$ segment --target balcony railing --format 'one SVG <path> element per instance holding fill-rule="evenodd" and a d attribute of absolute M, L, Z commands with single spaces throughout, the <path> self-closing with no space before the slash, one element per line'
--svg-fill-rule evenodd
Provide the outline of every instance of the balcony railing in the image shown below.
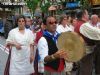
<path fill-rule="evenodd" d="M 10 0 L 1 0 L 1 4 L 4 5 L 25 5 L 27 4 L 23 1 L 25 0 L 12 0 L 14 1 Z"/>
<path fill-rule="evenodd" d="M 12 2 L 10 3 L 17 2 L 24 2 L 24 0 L 0 0 L 1 4 L 3 2 L 9 2 L 7 3 Z"/>

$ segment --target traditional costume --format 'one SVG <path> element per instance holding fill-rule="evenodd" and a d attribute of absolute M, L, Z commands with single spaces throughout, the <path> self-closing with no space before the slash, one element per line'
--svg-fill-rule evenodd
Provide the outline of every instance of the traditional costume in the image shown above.
<path fill-rule="evenodd" d="M 44 61 L 44 58 L 49 55 L 51 55 L 57 52 L 58 50 L 57 46 L 56 45 L 59 34 L 58 34 L 56 31 L 54 35 L 51 33 L 45 30 L 43 34 L 43 37 L 41 37 L 38 43 L 38 47 L 40 58 L 41 58 L 40 61 L 44 62 L 44 64 L 43 67 L 44 65 L 44 75 L 65 75 L 64 68 L 64 60 L 59 58 L 60 59 L 56 59 L 54 60 L 49 62 L 45 62 Z"/>
<path fill-rule="evenodd" d="M 86 23 L 84 23 L 80 28 L 80 33 L 85 36 L 85 37 L 90 39 L 92 43 L 93 41 L 95 45 L 95 46 L 93 50 L 92 49 L 91 52 L 92 52 L 94 57 L 93 58 L 95 66 L 95 71 L 96 75 L 100 75 L 100 29 L 98 27 L 94 27 L 88 22 Z M 90 65 L 93 66 L 93 65 L 94 64 Z M 91 68 L 91 70 L 92 70 L 92 69 Z M 89 51 L 89 52 L 90 52 L 90 51 Z"/>
<path fill-rule="evenodd" d="M 6 41 L 7 43 L 10 42 L 17 42 L 21 44 L 22 46 L 21 45 L 21 50 L 17 50 L 15 46 L 12 46 L 11 55 L 10 62 L 9 75 L 29 75 L 35 72 L 34 71 L 33 63 L 30 63 L 30 44 L 33 44 L 34 40 L 34 38 L 32 37 L 34 37 L 32 32 L 28 29 L 25 29 L 25 32 L 26 33 L 22 34 L 19 32 L 19 28 L 14 28 L 16 29 L 12 29 L 10 32 L 8 37 Z"/>

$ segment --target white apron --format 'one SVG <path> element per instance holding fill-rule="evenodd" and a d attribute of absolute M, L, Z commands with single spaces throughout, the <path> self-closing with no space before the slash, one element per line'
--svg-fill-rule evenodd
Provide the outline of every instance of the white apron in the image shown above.
<path fill-rule="evenodd" d="M 23 49 L 19 50 L 18 50 L 14 47 L 12 47 L 11 57 L 10 66 L 10 75 L 29 75 L 34 72 L 33 64 L 34 63 L 30 64 L 30 43 L 33 43 L 30 41 L 33 41 L 32 37 L 33 39 L 33 37 L 30 32 L 30 31 L 26 29 L 24 34 L 21 34 L 18 30 L 18 28 L 17 28 L 13 31 L 11 31 L 8 37 L 7 41 L 11 41 L 12 38 L 12 41 L 15 41 L 21 44 L 22 45 L 21 48 Z"/>

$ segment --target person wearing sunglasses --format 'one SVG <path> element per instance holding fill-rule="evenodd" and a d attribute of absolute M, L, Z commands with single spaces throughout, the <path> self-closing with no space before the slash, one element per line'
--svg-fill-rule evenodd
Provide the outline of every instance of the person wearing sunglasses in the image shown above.
<path fill-rule="evenodd" d="M 68 31 L 73 31 L 73 30 L 69 24 L 68 17 L 70 17 L 64 14 L 62 15 L 61 15 L 60 19 L 60 23 L 57 27 L 57 29 L 56 29 L 58 33 L 60 33 Z"/>
<path fill-rule="evenodd" d="M 57 45 L 56 46 L 57 40 L 59 35 L 56 31 L 57 24 L 55 23 L 57 23 L 55 18 L 51 16 L 49 16 L 48 18 L 47 16 L 46 23 L 46 30 L 43 31 L 43 38 L 42 36 L 38 42 L 38 45 L 37 45 L 39 52 L 40 57 L 40 61 L 42 61 L 44 65 L 43 64 L 44 68 L 44 75 L 66 75 L 66 73 L 64 71 L 64 65 L 65 67 L 64 63 L 64 59 L 62 58 L 66 57 L 67 54 L 66 53 L 64 50 L 58 50 Z"/>
<path fill-rule="evenodd" d="M 12 47 L 11 52 L 11 58 L 8 60 L 10 60 L 9 75 L 29 75 L 33 73 L 34 71 L 33 63 L 34 59 L 34 50 L 33 48 L 34 38 L 33 34 L 31 30 L 25 28 L 25 22 L 26 24 L 25 19 L 25 17 L 21 15 L 17 18 L 17 24 L 19 26 L 15 28 L 10 31 L 8 37 L 6 41 L 7 45 L 11 46 Z"/>
<path fill-rule="evenodd" d="M 60 18 L 60 23 L 57 27 L 57 29 L 56 29 L 59 34 L 60 32 L 60 34 L 64 32 L 73 31 L 72 27 L 71 26 L 70 24 L 69 26 L 69 20 L 70 16 L 63 14 L 62 14 Z M 65 61 L 66 68 L 65 66 L 66 75 L 67 74 L 71 74 L 72 68 L 73 68 L 73 64 L 74 63 L 70 62 Z"/>

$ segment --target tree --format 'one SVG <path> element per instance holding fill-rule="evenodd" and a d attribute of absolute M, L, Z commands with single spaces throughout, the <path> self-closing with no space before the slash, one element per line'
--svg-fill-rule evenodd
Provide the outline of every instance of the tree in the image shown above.
<path fill-rule="evenodd" d="M 50 8 L 50 3 L 49 2 L 47 3 L 43 6 L 41 6 L 41 8 L 42 12 L 47 13 L 48 11 L 49 6 Z"/>
<path fill-rule="evenodd" d="M 36 8 L 37 8 L 38 3 L 42 0 L 25 0 L 27 4 L 27 7 L 34 13 Z"/>
<path fill-rule="evenodd" d="M 81 9 L 89 9 L 91 6 L 91 2 L 90 4 L 89 0 L 80 0 Z"/>

